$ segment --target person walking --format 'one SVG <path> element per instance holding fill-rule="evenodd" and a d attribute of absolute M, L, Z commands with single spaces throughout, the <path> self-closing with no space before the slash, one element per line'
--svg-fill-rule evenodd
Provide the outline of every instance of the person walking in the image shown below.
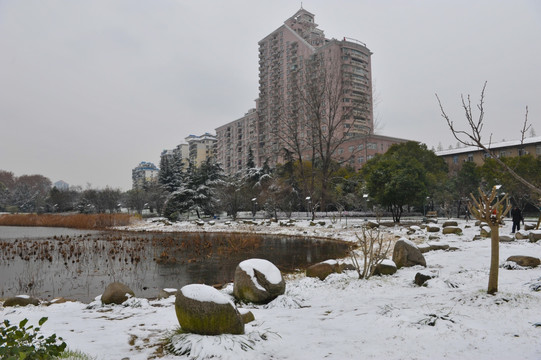
<path fill-rule="evenodd" d="M 524 223 L 524 218 L 523 218 L 521 210 L 516 206 L 512 209 L 511 213 L 513 225 L 512 226 L 512 233 L 515 233 L 515 230 L 520 232 L 520 222 Z"/>

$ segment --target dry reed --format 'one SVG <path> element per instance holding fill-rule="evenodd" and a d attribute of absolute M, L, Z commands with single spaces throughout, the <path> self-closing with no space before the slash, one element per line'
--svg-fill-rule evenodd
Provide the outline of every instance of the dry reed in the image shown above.
<path fill-rule="evenodd" d="M 56 227 L 61 227 L 81 229 L 103 229 L 116 226 L 128 226 L 135 217 L 130 214 L 68 214 L 64 215 L 52 214 L 4 214 L 0 216 L 0 225 L 7 226 L 33 226 Z"/>

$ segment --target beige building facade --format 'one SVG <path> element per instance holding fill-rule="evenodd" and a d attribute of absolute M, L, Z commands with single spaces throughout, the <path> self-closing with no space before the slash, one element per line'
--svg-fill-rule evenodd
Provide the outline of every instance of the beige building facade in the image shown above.
<path fill-rule="evenodd" d="M 341 145 L 335 154 L 337 161 L 350 164 L 357 169 L 377 153 L 385 151 L 391 144 L 407 141 L 403 139 L 374 135 L 372 92 L 371 53 L 364 43 L 346 37 L 341 40 L 325 38 L 324 33 L 315 22 L 315 15 L 301 8 L 281 26 L 259 41 L 259 96 L 256 102 L 256 108 L 249 111 L 241 118 L 216 129 L 217 143 L 217 160 L 222 166 L 226 174 L 232 175 L 246 166 L 250 149 L 253 154 L 256 166 L 262 167 L 265 163 L 272 167 L 285 161 L 286 153 L 302 153 L 303 158 L 309 159 L 313 154 L 313 135 L 320 130 L 326 131 Z M 314 121 L 317 116 L 311 113 L 306 98 L 323 89 L 330 95 L 320 100 L 321 113 L 325 113 L 324 120 Z M 333 126 L 332 121 L 338 123 L 332 132 L 328 130 Z M 293 138 L 297 145 L 292 145 Z"/>
<path fill-rule="evenodd" d="M 541 137 L 531 137 L 529 138 L 525 138 L 523 142 L 519 140 L 507 141 L 484 145 L 498 157 L 514 157 L 529 154 L 536 156 L 541 156 Z M 491 156 L 482 149 L 478 147 L 465 147 L 463 148 L 451 149 L 449 150 L 437 151 L 436 154 L 444 159 L 448 165 L 450 172 L 457 172 L 462 168 L 462 164 L 466 162 L 473 162 L 479 166 L 483 165 L 486 158 Z"/>

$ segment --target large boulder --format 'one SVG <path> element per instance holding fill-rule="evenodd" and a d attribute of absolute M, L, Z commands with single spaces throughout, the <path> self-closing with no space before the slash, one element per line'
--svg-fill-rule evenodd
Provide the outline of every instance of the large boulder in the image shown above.
<path fill-rule="evenodd" d="M 458 225 L 457 221 L 453 221 L 449 220 L 447 221 L 445 221 L 442 225 L 443 228 L 450 227 L 450 226 L 453 227 L 457 227 Z"/>
<path fill-rule="evenodd" d="M 31 297 L 27 295 L 17 295 L 17 296 L 6 299 L 3 305 L 5 307 L 25 306 L 30 305 L 38 306 L 41 303 L 38 299 Z"/>
<path fill-rule="evenodd" d="M 397 268 L 396 264 L 393 261 L 388 259 L 384 259 L 384 260 L 376 265 L 375 265 L 373 274 L 376 275 L 391 275 L 397 272 Z"/>
<path fill-rule="evenodd" d="M 233 294 L 238 300 L 260 304 L 264 304 L 270 302 L 278 296 L 284 294 L 285 290 L 285 282 L 279 269 L 273 264 L 267 260 L 261 259 L 250 259 L 240 262 L 236 269 L 234 277 L 234 285 Z"/>
<path fill-rule="evenodd" d="M 119 282 L 113 282 L 107 286 L 103 294 L 102 295 L 101 300 L 103 304 L 121 304 L 126 301 L 130 297 L 135 297 L 134 292 L 126 285 Z"/>
<path fill-rule="evenodd" d="M 438 232 L 440 231 L 440 227 L 431 225 L 429 225 L 429 227 L 428 225 L 426 229 L 427 231 L 428 232 Z"/>
<path fill-rule="evenodd" d="M 510 261 L 514 262 L 518 265 L 524 267 L 536 267 L 540 265 L 541 264 L 541 260 L 539 258 L 528 256 L 522 256 L 519 255 L 515 256 L 511 256 L 505 261 Z"/>
<path fill-rule="evenodd" d="M 191 284 L 183 287 L 176 293 L 175 308 L 177 318 L 181 327 L 185 331 L 203 335 L 240 334 L 244 334 L 244 322 L 241 315 L 229 298 L 218 290 L 210 286 L 201 284 Z"/>
<path fill-rule="evenodd" d="M 320 280 L 324 280 L 326 277 L 332 273 L 337 273 L 342 272 L 338 262 L 332 260 L 328 261 L 322 262 L 312 265 L 306 269 L 306 277 L 316 277 L 320 279 Z"/>
<path fill-rule="evenodd" d="M 424 257 L 419 249 L 414 243 L 409 240 L 405 238 L 400 238 L 396 243 L 393 251 L 393 255 L 392 259 L 396 265 L 398 269 L 402 267 L 409 267 L 417 265 L 421 265 L 426 267 L 426 261 Z"/>
<path fill-rule="evenodd" d="M 520 230 L 522 231 L 517 231 L 515 234 L 515 239 L 519 240 L 528 239 L 529 237 L 529 233 L 528 231 Z"/>

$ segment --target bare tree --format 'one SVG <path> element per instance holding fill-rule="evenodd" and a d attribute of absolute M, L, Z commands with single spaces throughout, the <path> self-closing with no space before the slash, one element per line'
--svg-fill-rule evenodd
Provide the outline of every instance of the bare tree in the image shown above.
<path fill-rule="evenodd" d="M 469 129 L 465 130 L 459 130 L 450 118 L 445 111 L 438 95 L 436 95 L 441 112 L 441 116 L 445 119 L 453 135 L 458 142 L 467 146 L 474 146 L 480 148 L 488 154 L 510 174 L 518 181 L 535 193 L 541 195 L 541 187 L 534 185 L 526 180 L 518 174 L 508 165 L 500 159 L 490 148 L 492 135 L 490 136 L 488 144 L 484 144 L 482 140 L 482 133 L 484 125 L 484 104 L 485 92 L 487 83 L 485 82 L 482 89 L 479 103 L 477 107 L 479 114 L 476 119 L 472 109 L 470 95 L 468 95 L 466 100 L 462 94 L 461 98 L 462 102 L 462 107 L 465 113 Z M 522 145 L 527 132 L 531 127 L 528 123 L 528 106 L 526 108 L 525 118 L 521 132 L 521 143 Z"/>
<path fill-rule="evenodd" d="M 474 217 L 478 220 L 487 223 L 491 231 L 491 258 L 490 267 L 488 288 L 487 292 L 494 295 L 498 290 L 499 251 L 499 227 L 503 219 L 511 209 L 511 205 L 509 203 L 507 194 L 497 201 L 497 187 L 493 186 L 490 194 L 485 193 L 479 188 L 480 198 L 476 199 L 471 193 L 473 203 L 469 205 L 469 210 Z"/>
<path fill-rule="evenodd" d="M 332 55 L 325 56 L 321 53 L 317 53 L 306 59 L 302 68 L 291 79 L 291 108 L 283 110 L 283 114 L 285 126 L 279 136 L 290 153 L 299 161 L 301 172 L 304 171 L 303 158 L 310 157 L 313 167 L 317 167 L 321 194 L 321 207 L 325 208 L 328 195 L 328 188 L 333 170 L 333 164 L 349 161 L 355 155 L 356 147 L 347 158 L 339 158 L 337 149 L 353 137 L 367 135 L 357 127 L 359 123 L 357 119 L 368 117 L 370 106 L 370 96 L 352 89 L 352 74 L 345 71 L 343 67 L 331 66 L 341 61 Z M 304 186 L 305 195 L 311 194 L 315 179 L 312 171 L 311 184 Z M 308 174 L 302 172 L 301 176 L 307 181 Z M 369 132 L 368 126 L 365 132 Z"/>
<path fill-rule="evenodd" d="M 377 265 L 381 263 L 387 256 L 391 245 L 391 241 L 388 241 L 385 245 L 385 237 L 383 236 L 378 228 L 370 228 L 366 226 L 362 228 L 361 236 L 355 234 L 357 238 L 359 247 L 363 257 L 363 261 L 362 270 L 353 249 L 350 252 L 354 265 L 357 270 L 360 279 L 367 279 L 373 275 L 376 269 Z"/>

